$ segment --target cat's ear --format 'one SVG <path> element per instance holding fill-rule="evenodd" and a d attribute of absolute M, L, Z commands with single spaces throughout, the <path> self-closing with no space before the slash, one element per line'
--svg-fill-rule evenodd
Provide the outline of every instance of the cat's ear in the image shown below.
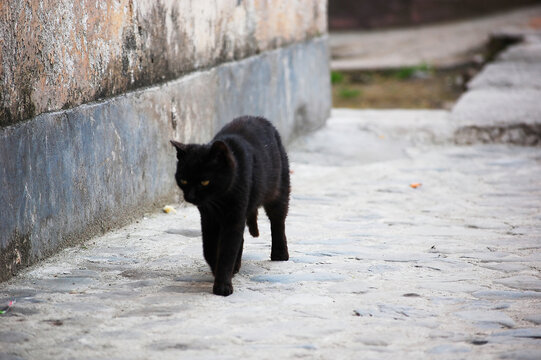
<path fill-rule="evenodd" d="M 174 140 L 170 140 L 171 144 L 176 148 L 177 152 L 177 159 L 181 160 L 180 159 L 186 154 L 186 145 L 181 143 Z"/>
<path fill-rule="evenodd" d="M 231 151 L 225 142 L 218 140 L 212 143 L 209 155 L 211 160 L 217 161 L 219 163 L 224 163 L 232 169 L 235 165 L 235 161 L 233 155 Z"/>

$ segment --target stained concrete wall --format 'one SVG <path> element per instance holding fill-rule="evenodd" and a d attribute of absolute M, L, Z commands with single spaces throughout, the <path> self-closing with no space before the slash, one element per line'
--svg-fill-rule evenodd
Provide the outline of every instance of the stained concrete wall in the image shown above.
<path fill-rule="evenodd" d="M 205 69 L 227 61 L 237 60 L 286 45 L 316 37 L 326 32 L 326 1 L 316 0 L 126 0 L 75 1 L 71 0 L 6 0 L 0 2 L 0 126 L 24 120 L 45 112 L 69 108 L 87 102 L 176 78 L 195 69 Z"/>
<path fill-rule="evenodd" d="M 298 135 L 322 126 L 329 114 L 331 105 L 324 1 L 267 1 L 106 1 L 90 12 L 90 2 L 47 1 L 12 1 L 0 3 L 2 49 L 1 58 L 3 122 L 0 133 L 0 280 L 9 278 L 22 266 L 29 265 L 67 246 L 79 243 L 94 235 L 126 223 L 147 211 L 181 199 L 173 178 L 176 158 L 168 139 L 206 143 L 223 124 L 237 116 L 249 114 L 266 116 L 276 125 L 286 142 Z M 6 18 L 9 25 L 18 27 L 6 30 Z"/>

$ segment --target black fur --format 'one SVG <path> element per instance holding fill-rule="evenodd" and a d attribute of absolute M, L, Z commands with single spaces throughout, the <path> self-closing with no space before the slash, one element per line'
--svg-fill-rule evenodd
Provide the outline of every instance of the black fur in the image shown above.
<path fill-rule="evenodd" d="M 197 206 L 200 212 L 202 231 L 204 256 L 215 277 L 213 290 L 214 294 L 226 296 L 233 292 L 231 280 L 234 273 L 240 270 L 243 247 L 243 234 L 246 223 L 251 235 L 255 237 L 259 235 L 257 223 L 258 208 L 263 206 L 270 220 L 272 241 L 271 260 L 284 261 L 289 259 L 285 229 L 285 220 L 288 210 L 290 189 L 289 168 L 287 156 L 278 133 L 271 123 L 263 118 L 246 116 L 235 119 L 224 127 L 208 145 L 182 144 L 175 141 L 170 141 L 177 149 L 178 166 L 175 176 L 178 185 L 183 191 L 185 200 Z"/>

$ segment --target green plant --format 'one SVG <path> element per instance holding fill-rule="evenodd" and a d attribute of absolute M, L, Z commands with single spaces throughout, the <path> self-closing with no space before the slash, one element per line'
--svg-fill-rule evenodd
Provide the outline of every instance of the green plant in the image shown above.
<path fill-rule="evenodd" d="M 425 63 L 420 65 L 408 67 L 404 67 L 395 71 L 393 74 L 395 78 L 402 80 L 404 80 L 410 78 L 416 73 L 423 73 L 428 74 L 432 72 L 432 68 L 427 64 Z"/>
<path fill-rule="evenodd" d="M 340 73 L 341 72 L 332 71 L 331 74 L 331 84 L 338 84 L 343 82 L 344 80 L 344 74 Z"/>
<path fill-rule="evenodd" d="M 339 91 L 339 96 L 345 99 L 349 99 L 358 97 L 361 93 L 361 90 L 358 89 L 342 88 Z"/>

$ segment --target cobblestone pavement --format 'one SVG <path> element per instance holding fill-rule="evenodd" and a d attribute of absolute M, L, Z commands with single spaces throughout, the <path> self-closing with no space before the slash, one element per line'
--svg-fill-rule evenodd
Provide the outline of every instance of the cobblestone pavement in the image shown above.
<path fill-rule="evenodd" d="M 447 113 L 442 111 L 336 111 L 325 128 L 295 143 L 289 151 L 292 162 L 292 200 L 287 225 L 291 259 L 287 262 L 270 262 L 270 226 L 261 212 L 259 238 L 253 240 L 247 232 L 242 271 L 233 279 L 234 294 L 226 298 L 212 295 L 212 276 L 203 258 L 197 209 L 178 205 L 176 214 L 151 214 L 136 223 L 87 242 L 84 246 L 68 249 L 0 285 L 0 304 L 16 301 L 0 319 L 0 359 L 231 359 L 235 358 L 278 359 L 302 357 L 324 359 L 448 358 L 453 359 L 538 359 L 541 352 L 541 148 L 500 145 L 457 146 L 451 142 Z"/>

